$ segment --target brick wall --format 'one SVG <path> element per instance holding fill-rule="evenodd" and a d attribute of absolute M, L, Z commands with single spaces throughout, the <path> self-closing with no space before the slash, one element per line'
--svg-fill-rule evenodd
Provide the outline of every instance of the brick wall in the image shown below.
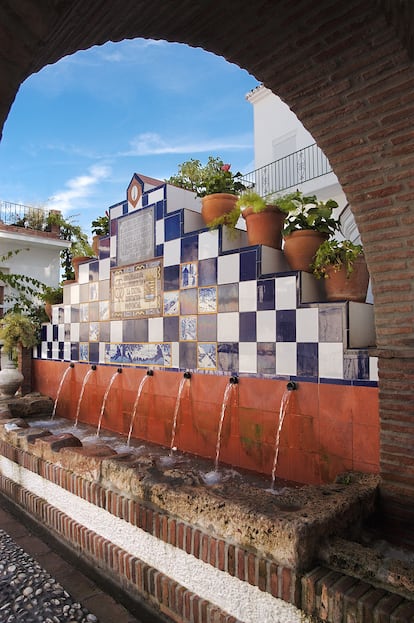
<path fill-rule="evenodd" d="M 277 0 L 252 7 L 247 0 L 238 2 L 235 11 L 232 3 L 209 5 L 182 0 L 175 3 L 173 16 L 169 6 L 159 0 L 151 3 L 96 1 L 84 3 L 80 1 L 51 8 L 44 0 L 24 9 L 11 8 L 5 18 L 0 53 L 0 59 L 5 75 L 0 94 L 0 119 L 4 121 L 20 83 L 31 73 L 73 51 L 107 41 L 139 36 L 185 42 L 217 53 L 245 68 L 290 105 L 325 152 L 346 193 L 360 229 L 373 282 L 380 363 L 380 410 L 384 513 L 398 522 L 403 519 L 399 501 L 404 500 L 406 518 L 414 519 L 412 452 L 414 441 L 412 385 L 414 332 L 413 319 L 414 218 L 412 210 L 414 161 L 413 98 L 414 73 L 411 59 L 413 35 L 412 6 L 409 0 L 394 2 L 387 0 L 322 0 L 316 3 L 311 0 Z M 390 422 L 395 428 L 394 443 L 390 443 Z M 395 406 L 403 395 L 405 400 L 399 412 Z M 24 39 L 24 49 L 12 42 Z"/>

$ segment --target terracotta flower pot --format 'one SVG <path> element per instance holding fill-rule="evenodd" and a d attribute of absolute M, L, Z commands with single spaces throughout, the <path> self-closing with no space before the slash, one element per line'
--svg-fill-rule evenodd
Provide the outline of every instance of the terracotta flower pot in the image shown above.
<path fill-rule="evenodd" d="M 355 261 L 353 265 L 353 270 L 349 277 L 346 276 L 346 267 L 342 266 L 339 271 L 335 271 L 333 265 L 326 268 L 327 277 L 324 281 L 326 297 L 328 301 L 338 301 L 347 300 L 357 302 L 365 302 L 369 283 L 369 274 L 364 256 L 360 255 Z"/>
<path fill-rule="evenodd" d="M 283 250 L 286 258 L 292 270 L 300 270 L 306 272 L 312 272 L 310 267 L 313 261 L 316 251 L 323 242 L 328 239 L 328 235 L 314 230 L 297 230 L 285 237 Z"/>
<path fill-rule="evenodd" d="M 242 215 L 246 222 L 247 234 L 249 245 L 255 245 L 260 244 L 277 249 L 281 249 L 282 243 L 282 237 L 281 233 L 286 214 L 282 212 L 275 206 L 268 206 L 259 212 L 254 212 L 252 207 L 247 207 L 242 211 Z"/>
<path fill-rule="evenodd" d="M 49 302 L 45 302 L 44 307 L 45 312 L 51 323 L 52 320 L 52 304 Z"/>
<path fill-rule="evenodd" d="M 216 219 L 231 212 L 234 208 L 237 200 L 237 196 L 229 193 L 213 193 L 202 198 L 202 204 L 201 215 L 206 225 L 208 226 Z"/>

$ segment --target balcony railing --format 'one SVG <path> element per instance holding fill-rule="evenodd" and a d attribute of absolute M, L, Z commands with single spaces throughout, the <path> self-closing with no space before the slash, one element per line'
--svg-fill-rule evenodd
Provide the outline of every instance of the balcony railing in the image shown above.
<path fill-rule="evenodd" d="M 28 229 L 32 229 L 40 231 L 47 231 L 47 219 L 49 211 L 38 208 L 23 205 L 0 200 L 0 224 L 11 225 L 23 227 Z"/>
<path fill-rule="evenodd" d="M 314 144 L 310 145 L 249 173 L 243 175 L 242 181 L 246 186 L 254 188 L 257 193 L 264 197 L 291 188 L 296 189 L 297 186 L 301 184 L 332 172 L 332 169 L 327 158 L 315 142 Z"/>

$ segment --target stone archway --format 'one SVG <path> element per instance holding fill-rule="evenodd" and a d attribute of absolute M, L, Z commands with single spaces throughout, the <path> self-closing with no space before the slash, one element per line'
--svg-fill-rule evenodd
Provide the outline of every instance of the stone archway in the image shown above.
<path fill-rule="evenodd" d="M 53 6 L 48 0 L 8 1 L 1 8 L 0 64 L 2 75 L 0 90 L 0 119 L 3 124 L 19 86 L 26 77 L 67 54 L 111 40 L 140 37 L 182 42 L 214 52 L 246 69 L 289 104 L 326 153 L 352 206 L 365 248 L 373 283 L 378 344 L 380 389 L 382 495 L 385 515 L 390 523 L 414 520 L 414 462 L 413 391 L 414 369 L 413 288 L 414 258 L 413 233 L 414 107 L 413 24 L 414 10 L 409 0 L 322 0 L 316 4 L 311 0 L 264 0 L 260 2 L 194 3 L 187 0 L 177 0 L 173 5 L 156 0 L 150 3 L 133 0 L 54 1 Z"/>

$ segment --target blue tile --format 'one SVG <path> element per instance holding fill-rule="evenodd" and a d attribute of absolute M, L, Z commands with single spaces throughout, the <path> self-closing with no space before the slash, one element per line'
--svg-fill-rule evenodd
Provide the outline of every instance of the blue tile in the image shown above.
<path fill-rule="evenodd" d="M 296 342 L 296 310 L 277 310 L 276 313 L 276 342 Z"/>
<path fill-rule="evenodd" d="M 217 258 L 210 258 L 199 261 L 198 269 L 199 273 L 199 286 L 217 285 Z"/>
<path fill-rule="evenodd" d="M 173 265 L 171 266 L 164 267 L 164 290 L 168 291 L 179 290 L 179 285 L 180 265 Z"/>
<path fill-rule="evenodd" d="M 117 235 L 118 225 L 118 219 L 112 219 L 110 222 L 110 235 L 113 236 Z"/>
<path fill-rule="evenodd" d="M 52 328 L 52 337 L 53 341 L 57 341 L 58 337 L 58 325 L 53 325 Z"/>
<path fill-rule="evenodd" d="M 179 238 L 181 233 L 181 213 L 177 213 L 164 219 L 165 235 L 165 241 L 168 241 Z"/>
<path fill-rule="evenodd" d="M 59 342 L 58 345 L 58 357 L 59 359 L 63 359 L 64 357 L 64 344 L 63 342 Z"/>
<path fill-rule="evenodd" d="M 179 341 L 179 316 L 168 316 L 163 318 L 164 332 L 164 341 Z"/>
<path fill-rule="evenodd" d="M 46 341 L 47 337 L 47 327 L 46 325 L 42 325 L 41 330 L 41 341 Z"/>
<path fill-rule="evenodd" d="M 215 342 L 217 339 L 217 314 L 210 314 L 202 315 L 202 314 L 198 316 L 198 324 L 197 328 L 198 332 L 198 341 L 209 342 Z"/>
<path fill-rule="evenodd" d="M 344 378 L 351 380 L 369 380 L 369 356 L 365 353 L 359 353 L 355 355 L 344 355 Z"/>
<path fill-rule="evenodd" d="M 229 312 L 238 311 L 239 297 L 239 290 L 238 283 L 231 284 L 226 284 L 218 286 L 218 312 Z"/>
<path fill-rule="evenodd" d="M 264 310 L 275 310 L 275 283 L 274 279 L 266 279 L 264 280 L 258 280 L 257 285 L 257 310 L 261 311 Z"/>
<path fill-rule="evenodd" d="M 318 343 L 297 343 L 297 376 L 318 377 Z"/>
<path fill-rule="evenodd" d="M 142 318 L 140 319 L 132 319 L 123 321 L 123 342 L 148 342 L 148 318 Z"/>
<path fill-rule="evenodd" d="M 145 192 L 142 196 L 142 206 L 144 207 L 148 206 L 148 196 Z"/>
<path fill-rule="evenodd" d="M 109 257 L 110 253 L 110 238 L 108 237 L 104 237 L 106 238 L 101 238 L 99 246 L 99 258 L 101 259 L 105 259 Z"/>
<path fill-rule="evenodd" d="M 231 372 L 229 373 L 237 372 L 239 367 L 239 348 L 238 343 L 218 343 L 218 369 L 224 372 Z"/>
<path fill-rule="evenodd" d="M 126 201 L 124 204 L 123 202 L 122 209 L 122 214 L 124 215 L 128 214 L 128 204 Z"/>
<path fill-rule="evenodd" d="M 255 280 L 257 277 L 257 249 L 240 252 L 240 281 Z"/>
<path fill-rule="evenodd" d="M 256 312 L 241 312 L 239 316 L 239 341 L 244 342 L 256 342 Z"/>
<path fill-rule="evenodd" d="M 158 244 L 160 245 L 156 245 L 155 254 L 156 257 L 162 257 L 164 253 L 164 245 L 162 244 Z"/>
<path fill-rule="evenodd" d="M 71 360 L 74 361 L 78 361 L 79 359 L 79 344 L 77 343 L 71 343 Z"/>
<path fill-rule="evenodd" d="M 260 374 L 266 374 L 275 375 L 276 367 L 276 354 L 275 352 L 276 346 L 274 342 L 257 342 L 257 372 Z"/>
<path fill-rule="evenodd" d="M 184 368 L 193 370 L 197 368 L 197 342 L 180 342 L 179 349 L 179 354 L 180 368 Z"/>
<path fill-rule="evenodd" d="M 164 214 L 164 201 L 161 200 L 156 203 L 155 216 L 156 214 L 156 220 L 160 220 L 163 218 Z"/>
<path fill-rule="evenodd" d="M 98 363 L 99 361 L 99 343 L 90 343 L 89 348 L 89 361 L 92 363 Z"/>
<path fill-rule="evenodd" d="M 198 260 L 198 235 L 191 236 L 185 237 L 181 239 L 181 262 L 190 262 Z"/>

